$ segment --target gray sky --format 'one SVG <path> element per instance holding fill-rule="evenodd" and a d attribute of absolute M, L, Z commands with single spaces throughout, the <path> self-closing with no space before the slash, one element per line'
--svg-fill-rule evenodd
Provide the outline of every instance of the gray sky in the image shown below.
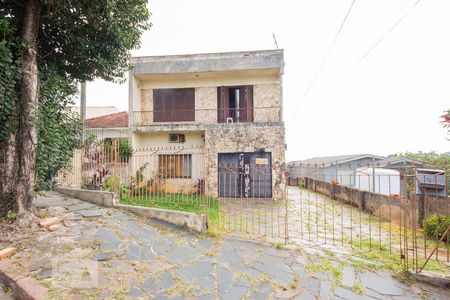
<path fill-rule="evenodd" d="M 316 156 L 361 153 L 371 153 L 385 155 L 401 151 L 432 151 L 445 152 L 450 150 L 450 141 L 446 141 L 446 132 L 439 123 L 439 117 L 445 109 L 450 108 L 450 22 L 450 0 L 422 0 L 414 9 L 410 10 L 417 0 L 356 0 L 348 18 L 330 54 L 326 55 L 352 0 L 301 0 L 296 1 L 234 0 L 151 0 L 148 6 L 152 13 L 153 28 L 143 35 L 141 48 L 132 53 L 137 56 L 270 49 L 275 48 L 272 33 L 276 35 L 279 47 L 285 49 L 284 106 L 288 149 L 287 160 L 300 159 Z M 119 110 L 127 110 L 128 96 L 128 83 L 120 85 L 99 80 L 87 84 L 87 106 L 115 105 Z M 324 58 L 326 62 L 306 96 L 306 91 Z M 388 30 L 408 11 L 407 15 L 392 31 Z M 359 61 L 381 37 L 380 43 L 363 59 Z"/>

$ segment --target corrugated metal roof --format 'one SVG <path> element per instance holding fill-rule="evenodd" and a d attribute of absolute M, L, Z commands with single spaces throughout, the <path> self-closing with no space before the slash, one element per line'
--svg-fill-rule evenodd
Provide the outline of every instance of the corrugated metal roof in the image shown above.
<path fill-rule="evenodd" d="M 314 165 L 316 164 L 320 166 L 328 166 L 335 163 L 343 163 L 366 158 L 370 158 L 375 157 L 376 160 L 381 160 L 386 158 L 384 157 L 371 154 L 353 154 L 351 155 L 339 155 L 335 156 L 317 157 L 312 158 L 304 160 L 293 161 L 288 163 L 289 166 L 302 164 L 305 165 L 309 164 L 310 165 Z"/>
<path fill-rule="evenodd" d="M 404 157 L 389 157 L 387 158 L 382 160 L 378 162 L 377 163 L 382 167 L 394 164 L 403 164 L 410 165 L 414 164 L 415 165 L 420 166 L 424 165 L 424 163 L 420 161 Z"/>

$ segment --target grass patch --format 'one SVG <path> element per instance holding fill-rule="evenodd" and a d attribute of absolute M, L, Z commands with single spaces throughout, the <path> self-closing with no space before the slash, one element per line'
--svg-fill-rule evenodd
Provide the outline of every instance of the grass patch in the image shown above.
<path fill-rule="evenodd" d="M 342 269 L 343 263 L 339 261 L 339 267 L 333 265 L 329 259 L 328 258 L 324 258 L 323 260 L 318 263 L 313 264 L 312 262 L 305 267 L 307 271 L 311 273 L 322 272 L 326 272 L 332 274 L 334 278 L 334 286 L 338 286 L 340 284 L 343 272 Z"/>
<path fill-rule="evenodd" d="M 415 279 L 411 272 L 405 269 L 403 269 L 395 273 L 394 278 L 395 278 L 404 283 L 410 285 L 414 283 L 415 283 L 416 280 Z"/>
<path fill-rule="evenodd" d="M 178 211 L 198 213 L 204 213 L 208 215 L 208 222 L 211 223 L 217 222 L 219 215 L 219 200 L 215 198 L 203 195 L 194 194 L 186 195 L 176 194 L 154 195 L 150 195 L 130 196 L 126 194 L 122 194 L 120 197 L 120 203 L 123 204 L 137 206 L 158 208 Z M 183 223 L 179 225 L 182 227 Z"/>
<path fill-rule="evenodd" d="M 362 295 L 364 293 L 365 289 L 365 288 L 361 282 L 362 281 L 356 280 L 358 281 L 355 281 L 352 287 L 352 291 L 357 294 Z"/>

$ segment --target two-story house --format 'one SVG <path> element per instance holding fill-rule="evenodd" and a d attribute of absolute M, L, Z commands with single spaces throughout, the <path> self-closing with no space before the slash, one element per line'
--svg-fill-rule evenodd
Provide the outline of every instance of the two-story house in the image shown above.
<path fill-rule="evenodd" d="M 258 51 L 165 56 L 133 57 L 131 61 L 133 67 L 129 75 L 129 118 L 130 140 L 134 149 L 157 150 L 158 156 L 151 165 L 155 172 L 163 172 L 173 186 L 185 191 L 202 179 L 205 183 L 205 192 L 216 197 L 255 197 L 281 199 L 285 196 L 285 132 L 282 113 L 282 78 L 284 63 L 283 50 Z"/>

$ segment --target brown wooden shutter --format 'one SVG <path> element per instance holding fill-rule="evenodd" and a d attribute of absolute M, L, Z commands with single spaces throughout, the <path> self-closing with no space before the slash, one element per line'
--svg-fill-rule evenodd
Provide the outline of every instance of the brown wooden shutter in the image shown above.
<path fill-rule="evenodd" d="M 229 115 L 229 88 L 227 87 L 222 86 L 217 88 L 218 98 L 218 122 L 221 123 L 225 123 L 227 118 Z"/>
<path fill-rule="evenodd" d="M 240 103 L 240 121 L 243 122 L 253 122 L 253 87 L 254 86 L 250 85 L 248 86 L 244 86 L 242 89 L 242 93 L 240 93 L 240 98 L 242 99 Z"/>
<path fill-rule="evenodd" d="M 253 89 L 253 85 L 249 85 L 248 87 L 247 85 L 247 110 L 248 122 L 253 122 L 254 120 L 254 108 Z"/>
<path fill-rule="evenodd" d="M 182 89 L 157 89 L 153 90 L 154 100 L 154 122 L 166 122 L 189 121 L 195 121 L 195 89 L 191 88 L 186 88 Z"/>

